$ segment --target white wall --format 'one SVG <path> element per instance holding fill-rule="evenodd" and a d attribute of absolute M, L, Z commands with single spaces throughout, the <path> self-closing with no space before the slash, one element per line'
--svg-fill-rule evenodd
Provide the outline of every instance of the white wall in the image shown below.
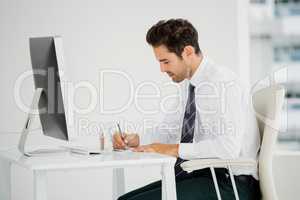
<path fill-rule="evenodd" d="M 237 66 L 243 62 L 239 58 L 244 58 L 245 66 L 248 66 L 247 55 L 248 49 L 243 49 L 247 44 L 248 37 L 244 31 L 237 31 L 242 23 L 247 23 L 247 16 L 243 13 L 244 18 L 238 18 L 238 8 L 245 8 L 246 3 L 242 4 L 237 0 L 221 1 L 217 0 L 203 1 L 115 1 L 69 1 L 65 0 L 39 1 L 0 0 L 0 89 L 1 93 L 0 108 L 0 147 L 3 148 L 16 145 L 26 114 L 19 108 L 14 97 L 14 90 L 15 82 L 23 72 L 31 69 L 29 53 L 28 37 L 36 36 L 61 35 L 64 39 L 65 58 L 67 65 L 66 76 L 75 84 L 79 84 L 83 80 L 88 81 L 98 92 L 102 85 L 105 89 L 105 94 L 97 94 L 97 105 L 93 111 L 84 115 L 76 115 L 76 127 L 78 131 L 78 118 L 86 118 L 91 126 L 103 122 L 107 124 L 117 119 L 123 122 L 133 122 L 137 125 L 141 125 L 144 119 L 158 119 L 159 113 L 147 115 L 138 111 L 135 103 L 139 103 L 143 108 L 160 110 L 159 104 L 164 96 L 177 91 L 174 87 L 163 85 L 170 82 L 166 76 L 160 73 L 158 64 L 155 60 L 151 48 L 145 43 L 145 35 L 148 28 L 160 19 L 182 17 L 190 20 L 199 31 L 199 42 L 203 52 L 218 63 L 229 67 L 242 74 L 244 69 Z M 95 199 L 95 195 L 102 199 L 110 199 L 110 183 L 106 183 L 111 177 L 110 171 L 100 172 L 88 171 L 86 172 L 58 172 L 49 174 L 49 199 Z M 115 114 L 104 114 L 100 112 L 100 96 L 105 95 L 104 108 L 115 108 L 125 104 L 130 97 L 129 92 L 136 92 L 137 86 L 146 81 L 150 81 L 156 84 L 160 92 L 159 98 L 129 102 L 129 107 L 125 111 Z M 13 183 L 14 187 L 13 199 L 32 199 L 31 189 L 32 178 L 30 173 L 16 167 Z M 136 176 L 133 168 L 128 171 L 128 190 L 159 178 L 158 170 L 154 168 L 147 171 L 148 176 Z M 104 85 L 101 84 L 100 73 L 102 69 L 120 70 L 130 76 L 133 83 L 133 90 L 131 90 L 128 83 L 124 78 L 109 75 L 104 81 Z M 29 105 L 33 94 L 33 84 L 32 79 L 28 77 L 22 84 L 20 95 L 24 104 Z M 89 101 L 89 92 L 84 89 L 79 89 L 76 94 L 75 105 L 87 106 Z M 93 132 L 86 133 L 84 129 L 80 134 L 82 139 L 93 140 Z M 34 133 L 30 143 L 35 144 L 45 139 Z M 155 94 L 155 89 L 151 87 L 144 87 L 141 92 Z M 127 128 L 131 131 L 137 131 L 139 128 Z M 243 77 L 247 77 L 248 69 L 246 69 Z M 243 43 L 238 42 L 243 39 Z M 139 173 L 143 173 L 142 169 Z"/>

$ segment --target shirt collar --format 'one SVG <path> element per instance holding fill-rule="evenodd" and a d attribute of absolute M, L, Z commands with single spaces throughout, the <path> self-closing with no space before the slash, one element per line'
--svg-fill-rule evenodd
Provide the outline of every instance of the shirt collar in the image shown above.
<path fill-rule="evenodd" d="M 189 83 L 196 87 L 200 83 L 204 76 L 205 68 L 207 67 L 208 61 L 206 57 L 206 56 L 203 55 L 202 61 L 189 81 Z"/>

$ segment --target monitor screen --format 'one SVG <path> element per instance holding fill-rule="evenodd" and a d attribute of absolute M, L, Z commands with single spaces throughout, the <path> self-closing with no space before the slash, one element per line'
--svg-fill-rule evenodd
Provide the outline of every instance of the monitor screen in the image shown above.
<path fill-rule="evenodd" d="M 30 51 L 33 73 L 35 88 L 42 88 L 43 90 L 39 103 L 39 114 L 42 128 L 44 135 L 64 140 L 68 140 L 68 136 L 65 111 L 62 93 L 57 55 L 55 47 L 54 37 L 39 37 L 35 38 L 29 38 L 30 46 Z"/>

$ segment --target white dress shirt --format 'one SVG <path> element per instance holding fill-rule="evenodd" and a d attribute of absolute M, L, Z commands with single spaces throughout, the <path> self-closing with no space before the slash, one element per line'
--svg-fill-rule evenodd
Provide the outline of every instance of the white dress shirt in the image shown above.
<path fill-rule="evenodd" d="M 141 144 L 148 144 L 156 142 L 171 144 L 179 143 L 179 157 L 188 160 L 198 158 L 210 158 L 233 159 L 241 158 L 257 160 L 260 143 L 260 137 L 256 120 L 252 107 L 249 91 L 247 88 L 235 73 L 227 68 L 217 65 L 204 56 L 200 65 L 195 72 L 190 80 L 186 81 L 185 94 L 180 106 L 173 107 L 175 112 L 169 114 L 165 114 L 164 119 L 158 127 L 154 131 L 145 133 L 141 138 Z M 192 84 L 195 88 L 196 116 L 193 143 L 180 143 L 181 131 L 187 98 L 187 92 L 188 84 Z M 257 167 L 232 167 L 234 175 L 246 174 L 251 175 L 258 179 L 257 171 Z"/>

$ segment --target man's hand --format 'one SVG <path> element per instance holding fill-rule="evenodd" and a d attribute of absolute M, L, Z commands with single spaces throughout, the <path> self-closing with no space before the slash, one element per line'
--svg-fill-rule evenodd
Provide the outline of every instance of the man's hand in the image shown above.
<path fill-rule="evenodd" d="M 139 135 L 137 134 L 125 134 L 125 135 L 124 139 L 120 133 L 114 133 L 113 138 L 113 148 L 116 149 L 125 149 L 127 147 L 135 147 L 139 146 Z"/>
<path fill-rule="evenodd" d="M 138 152 L 152 152 L 164 154 L 176 157 L 178 157 L 178 152 L 179 144 L 168 144 L 155 143 L 147 145 L 139 146 L 133 149 L 133 151 Z"/>

